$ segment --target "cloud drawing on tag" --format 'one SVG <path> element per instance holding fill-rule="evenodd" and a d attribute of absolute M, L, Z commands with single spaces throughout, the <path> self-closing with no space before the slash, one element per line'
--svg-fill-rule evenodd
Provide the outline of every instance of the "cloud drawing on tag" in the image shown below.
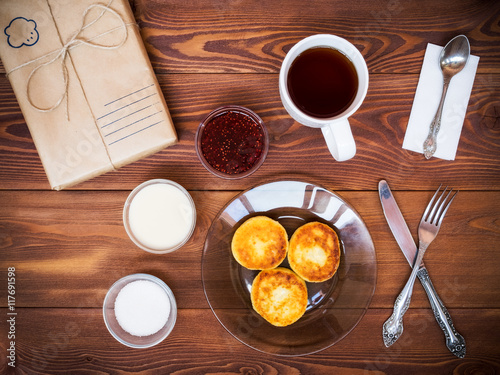
<path fill-rule="evenodd" d="M 19 48 L 24 45 L 31 46 L 37 43 L 39 38 L 39 34 L 37 30 L 37 23 L 33 20 L 29 20 L 23 17 L 18 17 L 13 19 L 10 23 L 4 30 L 5 35 L 7 35 L 7 41 L 10 46 L 14 48 Z"/>

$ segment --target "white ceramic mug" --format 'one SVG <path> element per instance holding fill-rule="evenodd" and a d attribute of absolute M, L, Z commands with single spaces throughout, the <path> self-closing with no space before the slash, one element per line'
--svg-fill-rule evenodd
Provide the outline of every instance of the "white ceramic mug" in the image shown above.
<path fill-rule="evenodd" d="M 338 161 L 344 161 L 353 157 L 356 152 L 356 147 L 348 119 L 359 107 L 362 103 L 366 95 L 368 89 L 369 77 L 367 66 L 363 57 L 357 48 L 352 44 L 346 40 L 337 36 L 326 34 L 319 34 L 303 39 L 291 48 L 284 60 L 281 67 L 279 81 L 279 89 L 282 102 L 290 116 L 303 125 L 310 127 L 321 129 L 329 150 L 333 157 Z M 303 52 L 309 49 L 318 47 L 326 47 L 335 49 L 347 56 L 354 66 L 358 76 L 358 88 L 357 93 L 353 101 L 347 109 L 340 114 L 330 118 L 316 118 L 306 114 L 299 110 L 292 100 L 287 88 L 287 79 L 289 70 L 294 60 Z"/>

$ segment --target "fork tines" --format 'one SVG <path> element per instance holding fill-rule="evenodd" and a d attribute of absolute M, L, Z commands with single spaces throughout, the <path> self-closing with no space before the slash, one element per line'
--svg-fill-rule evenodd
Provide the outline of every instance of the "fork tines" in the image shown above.
<path fill-rule="evenodd" d="M 449 197 L 453 190 L 451 187 L 447 194 L 446 193 L 449 187 L 445 187 L 441 194 L 434 205 L 433 204 L 436 197 L 440 191 L 442 185 L 440 185 L 427 207 L 423 215 L 423 221 L 429 222 L 431 224 L 439 226 L 441 223 L 450 205 L 458 192 L 457 190 L 450 199 Z M 432 206 L 432 210 L 429 212 Z"/>

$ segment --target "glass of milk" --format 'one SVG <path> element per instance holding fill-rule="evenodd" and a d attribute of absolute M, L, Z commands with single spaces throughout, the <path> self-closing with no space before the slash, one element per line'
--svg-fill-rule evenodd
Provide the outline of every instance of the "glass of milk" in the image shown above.
<path fill-rule="evenodd" d="M 133 242 L 142 249 L 152 253 L 160 254 L 172 252 L 183 246 L 190 238 L 194 230 L 196 222 L 196 211 L 194 203 L 189 193 L 180 185 L 172 181 L 163 179 L 154 179 L 145 182 L 136 187 L 130 194 L 125 203 L 123 213 L 123 220 L 126 231 Z"/>

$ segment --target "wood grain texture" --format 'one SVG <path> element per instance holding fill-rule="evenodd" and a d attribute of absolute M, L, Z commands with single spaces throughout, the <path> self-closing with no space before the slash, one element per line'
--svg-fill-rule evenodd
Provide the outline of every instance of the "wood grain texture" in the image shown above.
<path fill-rule="evenodd" d="M 2 252 L 0 275 L 6 276 L 7 267 L 14 266 L 17 271 L 18 295 L 16 304 L 20 307 L 99 307 L 108 289 L 114 281 L 130 273 L 143 272 L 158 276 L 170 285 L 177 297 L 180 308 L 209 308 L 202 289 L 201 262 L 204 241 L 211 223 L 221 208 L 235 196 L 236 192 L 191 191 L 197 210 L 197 225 L 193 236 L 182 249 L 170 254 L 156 255 L 142 251 L 129 240 L 122 224 L 122 211 L 128 192 L 17 192 L 13 191 L 0 194 L 0 245 Z M 434 284 L 446 305 L 452 308 L 500 308 L 500 279 L 497 251 L 500 246 L 500 203 L 497 192 L 469 192 L 461 191 L 447 214 L 442 229 L 426 255 L 426 263 Z M 397 295 L 404 284 L 411 270 L 393 237 L 383 215 L 377 192 L 345 192 L 338 193 L 357 209 L 367 226 L 375 245 L 378 271 L 377 287 L 371 305 L 375 308 L 391 308 Z M 418 221 L 433 192 L 394 192 L 412 233 L 416 234 Z M 428 308 L 427 298 L 421 286 L 417 284 L 411 307 Z M 0 303 L 5 306 L 8 290 L 1 288 Z"/>
<path fill-rule="evenodd" d="M 453 7 L 432 0 L 392 1 L 381 1 L 371 5 L 353 7 L 352 0 L 327 1 L 321 0 L 308 1 L 305 7 L 303 0 L 277 0 L 270 2 L 246 0 L 199 0 L 187 2 L 172 0 L 129 0 L 152 63 L 157 74 L 186 73 L 277 73 L 287 51 L 299 40 L 312 34 L 329 33 L 344 37 L 357 46 L 365 57 L 371 73 L 419 73 L 421 66 L 421 61 L 427 43 L 443 45 L 457 34 L 465 34 L 471 41 L 472 53 L 481 56 L 478 73 L 500 73 L 500 68 L 496 62 L 500 57 L 497 47 L 500 36 L 498 25 L 500 18 L 500 6 L 496 0 L 455 1 Z M 4 66 L 0 64 L 0 74 L 5 72 Z"/>
<path fill-rule="evenodd" d="M 397 1 L 378 2 L 376 7 L 360 6 L 353 13 L 351 1 L 324 2 L 320 1 L 309 1 L 305 7 L 302 0 L 284 0 L 265 2 L 219 0 L 199 2 L 194 6 L 192 2 L 181 4 L 176 1 L 142 1 L 135 1 L 135 15 L 155 70 L 159 73 L 209 72 L 214 73 L 277 73 L 287 51 L 299 40 L 313 34 L 328 33 L 344 37 L 357 46 L 365 57 L 371 73 L 419 73 L 421 66 L 421 59 L 427 43 L 443 45 L 458 33 L 464 33 L 470 38 L 473 53 L 481 55 L 480 73 L 499 73 L 500 69 L 495 62 L 499 57 L 494 46 L 499 40 L 500 5 L 494 1 L 466 1 L 454 2 L 454 7 L 440 6 L 431 0 L 421 1 Z"/>
<path fill-rule="evenodd" d="M 179 143 L 154 155 L 61 192 L 51 191 L 27 126 L 7 77 L 0 75 L 0 321 L 0 374 L 243 374 L 248 375 L 301 374 L 307 375 L 500 374 L 500 257 L 500 27 L 500 2 L 493 0 L 460 0 L 452 2 L 429 0 L 354 1 L 350 0 L 192 0 L 129 0 L 178 134 Z M 267 181 L 291 178 L 306 180 L 336 192 L 359 212 L 373 239 L 377 260 L 377 284 L 368 310 L 356 328 L 338 344 L 315 354 L 298 357 L 278 357 L 253 350 L 232 337 L 216 319 L 204 295 L 201 267 L 205 239 L 214 218 L 227 202 L 244 190 Z M 302 38 L 319 33 L 336 34 L 353 42 L 367 60 L 371 82 L 365 102 L 350 121 L 358 149 L 354 159 L 336 163 L 327 150 L 320 131 L 301 126 L 285 112 L 278 92 L 278 73 L 284 57 L 290 48 Z M 442 45 L 459 33 L 470 39 L 472 53 L 481 56 L 455 161 L 425 160 L 422 155 L 401 149 L 427 43 Z M 457 330 L 467 339 L 467 356 L 458 360 L 447 349 L 422 287 L 417 283 L 405 323 L 405 334 L 391 349 L 383 346 L 381 326 L 391 313 L 394 301 L 411 271 L 387 224 L 378 199 L 377 186 L 380 179 L 387 179 L 415 240 L 420 215 L 440 182 L 461 190 L 446 216 L 441 231 L 424 258 L 435 287 L 450 312 Z M 156 347 L 135 351 L 118 343 L 107 331 L 102 316 L 102 302 L 109 287 L 120 278 L 139 271 L 161 277 L 173 290 L 180 310 L 173 334 Z M 122 207 L 130 191 L 139 184 L 154 177 L 174 180 L 189 190 L 197 207 L 197 226 L 191 239 L 181 250 L 160 256 L 141 251 L 129 240 L 122 224 Z M 264 164 L 253 176 L 230 182 L 213 176 L 203 168 L 196 156 L 194 142 L 197 125 L 211 110 L 232 103 L 253 109 L 264 120 L 270 135 L 270 151 Z M 7 267 L 16 267 L 16 368 L 8 367 L 7 278 Z M 0 73 L 6 72 L 0 61 Z"/>
<path fill-rule="evenodd" d="M 356 140 L 357 154 L 353 159 L 340 163 L 333 159 L 326 148 L 320 130 L 301 126 L 286 113 L 280 101 L 277 74 L 186 74 L 186 75 L 159 75 L 160 83 L 170 109 L 180 142 L 152 156 L 74 187 L 79 190 L 96 189 L 132 189 L 146 178 L 169 178 L 192 190 L 208 190 L 243 189 L 256 184 L 263 179 L 285 174 L 294 174 L 319 179 L 340 189 L 375 189 L 380 176 L 393 180 L 395 189 L 433 188 L 440 183 L 454 183 L 459 189 L 474 190 L 497 190 L 500 186 L 500 160 L 497 153 L 500 148 L 500 75 L 491 74 L 477 79 L 471 97 L 455 161 L 447 161 L 434 158 L 427 161 L 421 154 L 402 149 L 402 145 L 419 75 L 377 75 L 371 80 L 367 98 L 359 110 L 351 118 L 352 131 Z M 257 173 L 245 179 L 228 182 L 213 176 L 203 168 L 196 156 L 194 142 L 197 126 L 210 111 L 221 105 L 236 104 L 250 108 L 262 117 L 270 134 L 270 149 L 267 159 Z M 0 78 L 0 87 L 8 105 L 0 107 L 0 189 L 45 189 L 49 188 L 42 166 L 27 127 L 7 82 Z"/>
<path fill-rule="evenodd" d="M 239 374 L 311 374 L 318 375 L 343 374 L 349 375 L 410 374 L 494 374 L 500 371 L 500 350 L 497 337 L 492 336 L 491 331 L 500 331 L 500 315 L 498 310 L 478 310 L 456 309 L 450 310 L 457 325 L 468 329 L 463 333 L 467 338 L 468 351 L 466 359 L 461 360 L 450 354 L 443 343 L 444 338 L 431 313 L 427 310 L 414 309 L 408 312 L 404 336 L 391 348 L 384 347 L 380 332 L 372 327 L 380 327 L 387 316 L 388 310 L 370 309 L 352 333 L 333 346 L 316 354 L 300 357 L 278 357 L 256 351 L 237 341 L 219 324 L 210 310 L 184 309 L 179 311 L 177 322 L 170 336 L 157 346 L 143 350 L 136 350 L 123 346 L 111 337 L 104 326 L 101 309 L 42 309 L 19 309 L 18 338 L 17 352 L 20 360 L 15 372 L 0 361 L 0 371 L 5 374 L 21 373 L 52 374 L 58 373 L 73 374 L 137 373 L 146 374 Z M 0 348 L 6 352 L 3 341 Z M 0 309 L 0 314 L 4 314 L 6 309 Z M 430 345 L 433 341 L 440 345 Z"/>

